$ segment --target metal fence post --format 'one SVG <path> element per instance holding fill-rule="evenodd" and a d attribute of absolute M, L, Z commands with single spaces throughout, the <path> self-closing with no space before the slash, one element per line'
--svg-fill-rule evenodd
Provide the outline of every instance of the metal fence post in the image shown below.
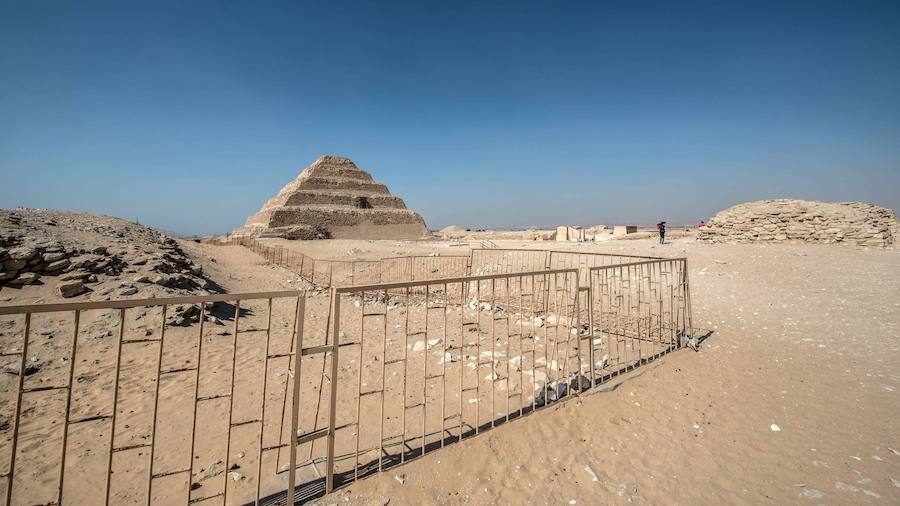
<path fill-rule="evenodd" d="M 332 305 L 332 318 L 333 324 L 331 378 L 329 422 L 327 442 L 326 481 L 326 493 L 330 493 L 334 487 L 334 461 L 337 387 L 339 351 L 340 315 L 340 299 L 335 287 L 331 287 Z"/>
<path fill-rule="evenodd" d="M 298 295 L 295 317 L 294 339 L 293 341 L 294 349 L 293 360 L 294 358 L 293 378 L 290 447 L 289 457 L 290 465 L 288 480 L 289 484 L 287 496 L 288 504 L 293 504 L 296 485 L 296 467 L 298 438 L 297 429 L 299 414 L 301 360 L 302 358 L 304 321 L 305 311 L 305 299 L 304 295 Z"/>

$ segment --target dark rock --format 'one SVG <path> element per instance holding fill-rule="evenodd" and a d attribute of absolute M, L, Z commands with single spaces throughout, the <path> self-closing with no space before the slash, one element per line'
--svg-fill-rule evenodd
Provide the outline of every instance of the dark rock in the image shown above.
<path fill-rule="evenodd" d="M 65 258 L 65 252 L 51 252 L 49 253 L 45 253 L 42 257 L 43 261 L 49 264 L 56 262 Z"/>
<path fill-rule="evenodd" d="M 46 271 L 52 273 L 61 271 L 65 269 L 71 265 L 71 261 L 65 258 L 51 263 L 46 267 Z"/>
<path fill-rule="evenodd" d="M 11 286 L 20 286 L 33 284 L 35 282 L 39 279 L 39 275 L 35 273 L 31 272 L 24 272 L 15 279 L 7 283 Z"/>
<path fill-rule="evenodd" d="M 85 288 L 83 281 L 78 280 L 74 280 L 61 283 L 57 286 L 57 290 L 60 295 L 65 298 L 68 298 L 76 296 L 84 292 Z"/>
<path fill-rule="evenodd" d="M 19 375 L 20 370 L 20 366 L 18 362 L 13 362 L 4 366 L 3 372 L 15 375 Z M 34 374 L 40 371 L 40 365 L 36 363 L 32 362 L 26 362 L 25 369 L 25 376 L 29 376 Z"/>
<path fill-rule="evenodd" d="M 80 271 L 74 271 L 61 275 L 59 278 L 60 281 L 79 280 L 86 279 L 91 275 L 89 271 L 84 271 L 78 270 Z"/>
<path fill-rule="evenodd" d="M 569 388 L 574 391 L 582 391 L 591 388 L 591 380 L 582 374 L 574 374 L 570 380 L 569 384 Z"/>
<path fill-rule="evenodd" d="M 18 260 L 23 260 L 28 261 L 35 257 L 38 253 L 37 249 L 31 246 L 18 246 L 20 247 L 13 248 L 8 251 L 8 254 L 11 259 Z"/>
<path fill-rule="evenodd" d="M 3 270 L 9 272 L 17 272 L 23 268 L 27 265 L 28 261 L 24 259 L 11 259 L 4 260 L 3 266 Z"/>

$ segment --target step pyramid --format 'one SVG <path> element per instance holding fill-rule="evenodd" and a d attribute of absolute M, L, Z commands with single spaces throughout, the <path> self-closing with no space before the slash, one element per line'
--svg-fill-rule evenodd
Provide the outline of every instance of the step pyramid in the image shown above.
<path fill-rule="evenodd" d="M 348 158 L 333 156 L 321 156 L 295 179 L 282 188 L 278 194 L 266 202 L 260 211 L 249 217 L 244 226 L 232 232 L 234 236 L 279 237 L 291 239 L 418 239 L 429 233 L 420 214 L 406 208 L 402 199 L 391 194 L 386 186 L 373 180 L 369 173 L 360 169 Z"/>

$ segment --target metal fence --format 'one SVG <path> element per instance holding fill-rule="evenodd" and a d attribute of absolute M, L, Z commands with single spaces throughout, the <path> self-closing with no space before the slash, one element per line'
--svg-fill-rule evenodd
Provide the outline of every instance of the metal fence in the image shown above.
<path fill-rule="evenodd" d="M 580 314 L 581 320 L 591 328 L 592 380 L 598 383 L 683 346 L 696 346 L 691 313 L 691 301 L 686 258 L 661 260 L 649 260 L 615 265 L 591 267 L 588 274 L 589 288 L 586 296 L 589 303 L 582 306 L 588 308 L 588 314 Z"/>
<path fill-rule="evenodd" d="M 488 275 L 413 282 L 335 288 L 334 338 L 339 344 L 338 383 L 351 385 L 339 390 L 335 436 L 339 454 L 353 457 L 334 463 L 334 485 L 341 485 L 419 456 L 539 408 L 556 382 L 563 384 L 585 356 L 579 357 L 578 337 L 571 334 L 576 316 L 577 274 L 573 269 L 512 274 Z"/>
<path fill-rule="evenodd" d="M 231 245 L 242 245 L 261 255 L 268 261 L 291 269 L 308 282 L 322 287 L 343 286 L 358 284 L 417 281 L 453 277 L 501 274 L 556 269 L 579 269 L 582 287 L 587 285 L 588 269 L 592 267 L 620 264 L 642 260 L 657 260 L 663 257 L 621 254 L 573 252 L 537 249 L 483 248 L 473 248 L 470 253 L 444 256 L 428 255 L 391 257 L 374 260 L 350 260 L 316 259 L 302 253 L 280 246 L 270 246 L 257 239 L 249 237 L 233 237 L 226 240 L 212 240 L 208 244 Z"/>
<path fill-rule="evenodd" d="M 15 358 L 0 379 L 6 437 L 0 443 L 4 504 L 186 504 L 215 498 L 227 504 L 252 502 L 258 497 L 285 491 L 293 480 L 285 470 L 297 461 L 296 446 L 289 443 L 299 417 L 296 350 L 301 347 L 308 298 L 302 291 L 0 307 L 0 343 L 3 357 Z"/>
<path fill-rule="evenodd" d="M 184 504 L 207 501 L 230 504 L 287 502 L 289 489 L 294 500 L 303 501 L 528 414 L 689 343 L 692 333 L 686 259 L 666 259 L 593 266 L 584 277 L 579 267 L 334 287 L 327 292 L 284 292 L 0 307 L 0 351 L 19 367 L 0 378 L 0 403 L 8 436 L 0 444 L 6 504 Z M 399 259 L 397 269 L 416 265 Z"/>

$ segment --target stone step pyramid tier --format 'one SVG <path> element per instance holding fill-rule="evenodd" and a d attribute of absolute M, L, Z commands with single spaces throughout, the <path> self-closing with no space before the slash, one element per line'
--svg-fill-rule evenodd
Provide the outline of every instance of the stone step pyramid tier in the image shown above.
<path fill-rule="evenodd" d="M 420 214 L 406 208 L 402 199 L 391 194 L 386 186 L 373 180 L 369 173 L 360 169 L 348 158 L 333 156 L 322 156 L 306 169 L 293 181 L 284 186 L 276 196 L 266 202 L 260 211 L 250 217 L 243 226 L 232 233 L 236 236 L 265 237 L 278 237 L 290 239 L 419 239 L 429 233 Z"/>

